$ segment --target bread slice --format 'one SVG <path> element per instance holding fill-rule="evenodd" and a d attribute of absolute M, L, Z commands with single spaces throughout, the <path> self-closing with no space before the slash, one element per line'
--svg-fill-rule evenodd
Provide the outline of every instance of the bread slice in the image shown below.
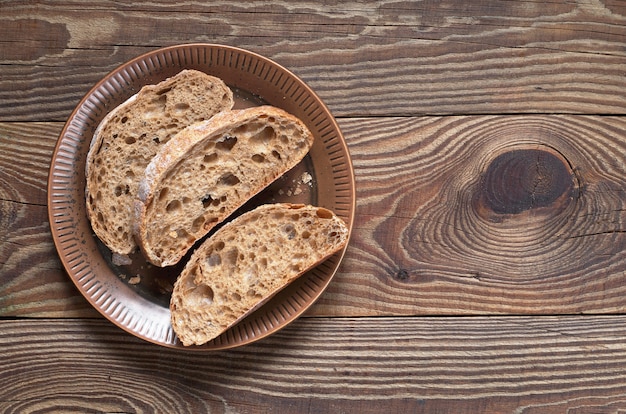
<path fill-rule="evenodd" d="M 232 109 L 234 102 L 232 92 L 222 80 L 195 70 L 183 70 L 178 74 L 155 85 L 145 86 L 136 94 L 112 111 L 101 121 L 94 134 L 86 160 L 86 199 L 87 213 L 95 233 L 114 254 L 126 255 L 137 249 L 132 232 L 133 207 L 139 182 L 147 165 L 161 147 L 167 143 L 173 135 L 192 123 L 208 119 L 220 111 Z"/>
<path fill-rule="evenodd" d="M 157 266 L 175 265 L 195 243 L 252 197 L 301 161 L 308 152 L 313 142 L 313 135 L 299 119 L 280 109 L 270 106 L 261 106 L 247 109 L 222 112 L 209 120 L 191 126 L 183 130 L 164 146 L 147 167 L 139 188 L 134 223 L 137 242 L 147 260 Z"/>
<path fill-rule="evenodd" d="M 215 338 L 264 303 L 276 293 L 298 277 L 344 247 L 348 243 L 349 231 L 345 223 L 331 211 L 320 207 L 289 204 L 267 204 L 245 213 L 220 228 L 195 251 L 175 283 L 170 304 L 172 326 L 183 345 L 201 345 Z"/>

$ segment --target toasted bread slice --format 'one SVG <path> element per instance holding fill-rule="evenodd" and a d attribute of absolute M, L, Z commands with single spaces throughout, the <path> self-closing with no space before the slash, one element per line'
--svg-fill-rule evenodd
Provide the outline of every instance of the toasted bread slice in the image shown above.
<path fill-rule="evenodd" d="M 139 182 L 147 165 L 161 147 L 167 143 L 173 135 L 192 123 L 210 118 L 218 112 L 231 109 L 234 103 L 232 92 L 222 80 L 195 70 L 185 70 L 159 84 L 146 86 L 125 102 L 111 111 L 101 122 L 95 131 L 86 160 L 86 201 L 87 213 L 96 236 L 115 254 L 127 255 L 137 248 L 132 232 L 133 206 Z"/>
<path fill-rule="evenodd" d="M 292 281 L 346 246 L 349 236 L 349 231 L 345 223 L 331 211 L 320 207 L 288 204 L 267 204 L 245 213 L 226 224 L 202 244 L 192 255 L 175 284 L 170 304 L 172 326 L 183 345 L 201 345 L 215 338 L 264 303 Z"/>
<path fill-rule="evenodd" d="M 134 231 L 138 245 L 148 261 L 161 267 L 176 264 L 195 243 L 252 197 L 293 167 L 305 157 L 313 142 L 313 135 L 299 119 L 280 109 L 270 106 L 261 106 L 241 110 L 225 111 L 207 121 L 195 124 L 183 130 L 164 146 L 148 165 L 139 187 L 135 214 Z"/>

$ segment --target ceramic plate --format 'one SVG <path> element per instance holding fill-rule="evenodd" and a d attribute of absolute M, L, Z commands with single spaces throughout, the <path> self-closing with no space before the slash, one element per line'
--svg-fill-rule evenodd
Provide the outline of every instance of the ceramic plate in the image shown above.
<path fill-rule="evenodd" d="M 309 154 L 300 164 L 244 206 L 239 212 L 267 202 L 288 202 L 313 204 L 331 209 L 352 228 L 355 204 L 354 174 L 346 143 L 334 118 L 318 96 L 301 80 L 289 71 L 271 60 L 242 49 L 212 44 L 191 44 L 168 47 L 150 52 L 124 64 L 109 74 L 92 88 L 73 111 L 61 133 L 52 158 L 48 186 L 48 209 L 53 238 L 60 257 L 70 277 L 87 300 L 110 321 L 137 337 L 168 347 L 183 348 L 170 326 L 169 300 L 174 281 L 185 260 L 179 266 L 162 269 L 149 265 L 138 253 L 133 255 L 133 265 L 116 267 L 111 261 L 111 253 L 93 234 L 85 212 L 85 159 L 95 128 L 109 111 L 139 91 L 143 85 L 157 83 L 185 69 L 196 69 L 221 78 L 233 89 L 237 108 L 268 104 L 280 107 L 302 119 L 315 135 L 315 142 Z M 213 341 L 202 346 L 184 348 L 200 350 L 226 349 L 252 342 L 277 331 L 298 317 L 316 301 L 332 279 L 344 254 L 345 249 L 301 277 L 248 317 Z"/>

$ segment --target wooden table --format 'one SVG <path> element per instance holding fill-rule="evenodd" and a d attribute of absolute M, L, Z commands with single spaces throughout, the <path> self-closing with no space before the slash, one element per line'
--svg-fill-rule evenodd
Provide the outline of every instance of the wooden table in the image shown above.
<path fill-rule="evenodd" d="M 0 411 L 4 413 L 50 412 L 199 413 L 311 412 L 604 413 L 626 411 L 626 40 L 626 2 L 619 0 L 527 1 L 289 2 L 188 2 L 32 1 L 8 0 L 0 3 Z M 83 95 L 101 78 L 122 63 L 155 48 L 194 41 L 238 46 L 271 58 L 296 73 L 316 91 L 337 118 L 352 154 L 357 186 L 356 221 L 349 250 L 329 289 L 304 317 L 264 340 L 234 350 L 192 354 L 157 346 L 127 334 L 103 318 L 80 295 L 65 272 L 54 247 L 48 223 L 46 186 L 52 152 L 66 119 Z"/>

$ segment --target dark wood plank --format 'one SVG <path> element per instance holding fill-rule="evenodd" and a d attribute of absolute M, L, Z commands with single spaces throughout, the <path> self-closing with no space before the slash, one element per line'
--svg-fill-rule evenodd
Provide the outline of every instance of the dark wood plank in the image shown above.
<path fill-rule="evenodd" d="M 253 413 L 268 412 L 353 412 L 366 413 L 397 412 L 514 413 L 617 412 L 625 408 L 626 380 L 626 317 L 589 317 L 376 318 L 348 319 L 303 318 L 276 334 L 257 343 L 239 349 L 208 354 L 170 350 L 137 340 L 105 321 L 82 320 L 0 320 L 0 410 L 5 413 L 60 410 L 76 412 L 174 412 L 178 413 L 223 412 Z"/>
<path fill-rule="evenodd" d="M 95 312 L 75 288 L 63 269 L 55 249 L 49 227 L 47 207 L 47 176 L 53 150 L 63 123 L 0 123 L 0 316 L 97 316 Z"/>
<path fill-rule="evenodd" d="M 339 122 L 349 143 L 357 179 L 357 214 L 354 232 L 345 260 L 329 289 L 309 313 L 318 316 L 485 314 L 619 313 L 626 311 L 626 214 L 626 169 L 623 159 L 626 148 L 626 119 L 619 117 L 577 116 L 527 116 L 491 116 L 343 119 Z M 91 309 L 74 288 L 58 261 L 48 228 L 45 201 L 46 166 L 62 124 L 58 123 L 0 124 L 0 154 L 4 168 L 0 171 L 2 222 L 0 229 L 0 316 L 95 316 Z"/>
<path fill-rule="evenodd" d="M 382 1 L 374 3 L 329 1 L 245 2 L 70 0 L 29 2 L 6 0 L 0 8 L 0 412 L 42 412 L 310 412 L 598 413 L 626 411 L 626 230 L 626 162 L 626 2 L 619 0 L 562 2 L 512 1 Z M 140 341 L 101 318 L 73 287 L 56 254 L 48 226 L 46 184 L 50 157 L 63 123 L 79 100 L 105 74 L 127 60 L 158 47 L 187 42 L 212 42 L 243 47 L 277 60 L 311 84 L 338 117 L 353 156 L 357 182 L 357 217 L 351 246 L 331 287 L 305 316 L 273 336 L 240 349 L 206 354 L 171 350 Z"/>
<path fill-rule="evenodd" d="M 626 119 L 618 117 L 568 116 L 470 116 L 472 117 L 350 119 L 340 122 L 349 143 L 355 169 L 358 202 L 354 235 L 341 271 L 315 310 L 321 314 L 369 314 L 609 313 L 626 311 L 626 162 Z"/>
<path fill-rule="evenodd" d="M 53 150 L 63 125 L 59 123 L 1 123 L 0 128 L 0 165 L 2 165 L 1 173 L 0 201 L 12 201 L 18 204 L 33 205 L 45 207 L 47 203 L 46 189 L 48 173 Z M 2 214 L 7 218 L 13 214 Z"/>
<path fill-rule="evenodd" d="M 506 2 L 476 1 L 469 3 L 452 0 L 398 2 L 390 0 L 363 7 L 362 3 L 297 1 L 268 6 L 266 2 L 149 2 L 75 1 L 26 3 L 16 0 L 3 2 L 0 29 L 0 121 L 35 120 L 65 120 L 80 98 L 104 75 L 127 60 L 158 47 L 191 42 L 211 42 L 247 48 L 274 59 L 289 68 L 311 85 L 338 116 L 494 113 L 625 113 L 626 5 L 622 1 L 537 3 L 533 1 Z"/>

